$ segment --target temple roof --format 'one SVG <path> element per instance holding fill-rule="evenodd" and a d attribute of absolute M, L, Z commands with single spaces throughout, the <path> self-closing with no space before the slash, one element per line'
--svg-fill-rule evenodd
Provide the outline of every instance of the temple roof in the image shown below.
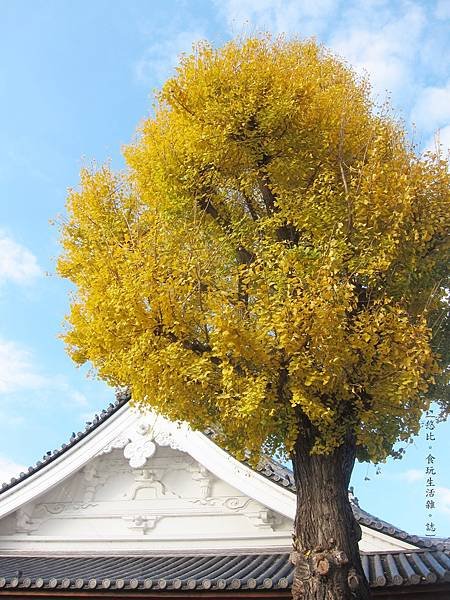
<path fill-rule="evenodd" d="M 292 584 L 293 567 L 287 553 L 237 554 L 167 555 L 140 557 L 99 556 L 71 557 L 0 557 L 0 589 L 18 589 L 75 590 L 147 590 L 151 589 L 159 591 L 180 590 L 250 590 L 289 589 Z M 407 552 L 392 552 L 362 554 L 362 564 L 371 587 L 407 587 L 413 585 L 442 583 L 450 581 L 450 559 L 445 552 L 419 550 Z"/>
<path fill-rule="evenodd" d="M 27 471 L 5 483 L 0 488 L 0 495 L 33 475 L 61 456 L 93 432 L 104 423 L 122 407 L 130 401 L 130 394 L 126 391 L 117 393 L 115 401 L 90 421 L 86 423 L 84 430 L 77 432 L 73 432 L 69 440 L 60 447 L 52 451 L 48 451 L 36 464 L 29 467 Z M 354 515 L 359 524 L 406 542 L 420 548 L 432 550 L 446 550 L 450 548 L 450 540 L 430 538 L 410 534 L 392 524 L 385 521 L 365 511 L 360 507 L 357 499 L 351 491 L 350 500 Z M 281 487 L 295 493 L 295 484 L 293 472 L 287 467 L 268 457 L 264 457 L 256 469 L 259 474 L 275 483 Z M 209 437 L 214 437 L 209 433 Z"/>
<path fill-rule="evenodd" d="M 81 593 L 99 594 L 116 593 L 120 595 L 147 590 L 155 594 L 202 593 L 225 592 L 226 597 L 234 597 L 234 593 L 249 594 L 287 594 L 292 582 L 293 567 L 287 554 L 289 530 L 281 538 L 265 521 L 257 524 L 266 526 L 255 546 L 214 545 L 209 548 L 191 546 L 169 549 L 153 545 L 151 535 L 146 543 L 124 551 L 120 545 L 105 556 L 105 547 L 67 546 L 55 551 L 53 545 L 44 546 L 37 552 L 33 540 L 33 518 L 19 510 L 16 514 L 16 546 L 5 546 L 0 556 L 0 595 L 12 593 L 36 594 Z M 137 437 L 147 435 L 147 427 L 142 428 L 142 416 L 128 409 L 129 395 L 123 392 L 117 396 L 116 401 L 86 424 L 84 431 L 73 433 L 69 441 L 57 449 L 46 453 L 43 458 L 18 477 L 3 485 L 0 491 L 0 503 L 6 516 L 44 494 L 51 488 L 65 481 L 89 462 L 116 449 L 124 449 L 121 460 L 128 459 L 127 448 L 137 444 L 130 427 L 137 428 Z M 370 585 L 381 593 L 383 589 L 409 590 L 418 586 L 430 593 L 448 590 L 450 579 L 450 560 L 447 541 L 413 536 L 361 509 L 357 499 L 351 491 L 350 501 L 357 520 L 378 544 L 361 551 L 362 564 Z M 295 482 L 291 469 L 266 456 L 256 469 L 238 462 L 214 443 L 214 433 L 199 434 L 163 419 L 150 433 L 161 449 L 169 445 L 172 452 L 181 451 L 214 471 L 219 478 L 231 473 L 237 489 L 266 504 L 291 519 L 295 512 Z M 63 506 L 57 503 L 49 512 L 58 515 Z M 174 460 L 161 453 L 159 460 Z M 88 471 L 85 475 L 88 479 L 93 475 Z"/>
<path fill-rule="evenodd" d="M 107 408 L 103 410 L 100 414 L 96 414 L 91 421 L 86 422 L 85 427 L 82 431 L 77 432 L 73 432 L 69 440 L 61 445 L 61 447 L 57 448 L 52 451 L 48 451 L 42 458 L 28 468 L 26 472 L 21 472 L 18 477 L 14 477 L 8 482 L 3 483 L 0 487 L 0 495 L 26 479 L 42 469 L 61 456 L 105 422 L 125 404 L 131 399 L 128 393 L 117 393 L 115 402 L 109 404 Z"/>

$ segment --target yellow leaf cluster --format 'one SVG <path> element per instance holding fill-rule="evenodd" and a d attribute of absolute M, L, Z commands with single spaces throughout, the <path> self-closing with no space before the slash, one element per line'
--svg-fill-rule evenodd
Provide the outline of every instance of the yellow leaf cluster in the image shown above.
<path fill-rule="evenodd" d="M 407 439 L 417 431 L 420 414 L 429 404 L 427 390 L 445 366 L 444 353 L 435 351 L 435 329 L 443 311 L 448 311 L 449 176 L 446 164 L 438 154 L 418 157 L 387 109 L 377 111 L 371 102 L 369 84 L 315 42 L 261 37 L 234 41 L 217 50 L 204 42 L 181 61 L 176 74 L 160 91 L 154 117 L 143 121 L 137 140 L 125 149 L 128 171 L 116 175 L 107 167 L 82 170 L 80 188 L 69 193 L 67 222 L 62 225 L 62 249 L 58 271 L 77 286 L 64 337 L 71 355 L 79 364 L 89 360 L 100 376 L 113 385 L 130 386 L 135 403 L 153 406 L 171 419 L 189 421 L 194 428 L 214 427 L 224 444 L 239 456 L 258 456 L 262 449 L 289 451 L 307 421 L 316 433 L 315 452 L 328 452 L 340 445 L 350 431 L 355 433 L 362 456 L 382 461 L 398 439 Z"/>

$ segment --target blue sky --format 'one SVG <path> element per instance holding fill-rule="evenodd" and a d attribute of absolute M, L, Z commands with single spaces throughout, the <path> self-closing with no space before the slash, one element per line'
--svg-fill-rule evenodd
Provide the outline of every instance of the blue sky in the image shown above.
<path fill-rule="evenodd" d="M 88 0 L 0 0 L 0 480 L 7 479 L 62 443 L 96 411 L 101 410 L 113 397 L 113 391 L 71 364 L 58 337 L 68 305 L 68 285 L 54 274 L 58 232 L 48 221 L 63 213 L 67 188 L 77 185 L 79 169 L 84 162 L 110 160 L 115 167 L 122 166 L 121 146 L 131 140 L 139 121 L 151 112 L 151 94 L 171 73 L 179 53 L 189 51 L 194 41 L 207 38 L 218 45 L 235 35 L 267 31 L 316 37 L 372 78 L 374 96 L 381 101 L 388 91 L 396 110 L 421 148 L 434 146 L 436 131 L 445 150 L 450 146 L 450 0 L 405 1 L 399 0 Z M 429 450 L 423 430 L 402 461 L 389 461 L 378 474 L 376 466 L 359 465 L 355 470 L 353 486 L 363 508 L 414 533 L 425 534 L 425 460 Z M 437 507 L 432 513 L 438 536 L 450 536 L 450 465 L 448 460 L 450 429 L 449 423 L 438 426 L 431 449 L 437 460 Z"/>

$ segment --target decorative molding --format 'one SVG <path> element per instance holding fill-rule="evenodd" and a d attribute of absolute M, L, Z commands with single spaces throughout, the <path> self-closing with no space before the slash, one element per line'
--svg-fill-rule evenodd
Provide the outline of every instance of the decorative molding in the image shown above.
<path fill-rule="evenodd" d="M 56 515 L 61 513 L 65 510 L 67 510 L 67 505 L 68 504 L 59 502 L 57 503 L 43 503 L 38 506 L 46 511 L 48 514 L 52 515 Z"/>
<path fill-rule="evenodd" d="M 264 508 L 258 511 L 250 513 L 246 513 L 247 517 L 256 528 L 265 530 L 269 530 L 274 531 L 274 526 L 281 524 L 282 520 L 279 515 L 268 509 Z"/>
<path fill-rule="evenodd" d="M 89 508 L 98 506 L 100 503 L 88 502 L 61 502 L 57 503 L 44 503 L 39 505 L 39 508 L 43 508 L 48 514 L 53 515 L 57 515 L 66 512 L 85 510 Z"/>
<path fill-rule="evenodd" d="M 155 444 L 150 440 L 141 435 L 142 436 L 136 438 L 125 446 L 124 451 L 124 456 L 129 462 L 130 467 L 134 469 L 143 467 L 146 463 L 148 458 L 154 455 L 156 448 Z"/>
<path fill-rule="evenodd" d="M 193 465 L 188 467 L 188 469 L 192 474 L 192 479 L 200 484 L 200 498 L 205 499 L 209 497 L 211 492 L 211 488 L 213 477 L 211 473 L 204 467 L 201 464 L 197 463 Z"/>
<path fill-rule="evenodd" d="M 111 453 L 115 449 L 123 449 L 130 441 L 129 435 L 125 435 L 121 433 L 121 434 L 114 439 L 103 447 L 97 454 L 98 457 L 102 455 Z"/>
<path fill-rule="evenodd" d="M 154 441 L 160 446 L 168 446 L 173 449 L 189 453 L 189 445 L 188 438 L 191 431 L 185 423 L 178 425 L 160 417 L 159 417 L 155 425 L 153 436 Z"/>
<path fill-rule="evenodd" d="M 147 459 L 153 456 L 156 450 L 156 446 L 152 440 L 150 432 L 151 426 L 145 417 L 140 417 L 129 434 L 120 434 L 99 452 L 97 456 L 108 454 L 115 449 L 124 449 L 124 457 L 128 460 L 130 465 L 134 469 L 142 468 L 146 463 Z"/>
<path fill-rule="evenodd" d="M 87 504 L 92 502 L 94 500 L 98 487 L 102 485 L 106 482 L 106 478 L 98 473 L 98 461 L 93 460 L 86 465 L 82 470 L 83 479 L 86 484 L 84 491 L 83 498 L 83 503 Z"/>
<path fill-rule="evenodd" d="M 167 489 L 165 485 L 160 481 L 158 471 L 162 470 L 145 468 L 138 471 L 135 475 L 135 482 L 124 496 L 129 500 L 135 500 L 139 491 L 143 489 L 152 489 L 155 493 L 155 498 L 159 498 L 167 496 L 177 497 L 175 493 Z"/>
<path fill-rule="evenodd" d="M 212 513 L 228 510 L 227 519 L 234 522 L 232 514 L 241 510 L 243 515 L 249 514 L 239 507 L 239 497 L 248 498 L 264 511 L 245 506 L 250 513 L 249 518 L 255 528 L 248 527 L 241 531 L 236 519 L 236 530 L 216 535 L 213 531 L 191 531 L 189 540 L 198 539 L 197 546 L 189 541 L 188 548 L 213 547 L 223 543 L 234 549 L 277 538 L 285 541 L 286 533 L 278 530 L 272 532 L 278 521 L 272 516 L 277 513 L 287 519 L 294 519 L 296 500 L 293 492 L 276 484 L 244 464 L 240 463 L 203 434 L 192 430 L 185 424 L 178 425 L 152 413 L 143 416 L 126 404 L 109 417 L 90 434 L 84 437 L 40 469 L 0 495 L 0 519 L 17 512 L 14 516 L 18 529 L 17 539 L 8 534 L 1 537 L 2 549 L 14 549 L 16 544 L 41 551 L 55 547 L 65 550 L 81 551 L 89 546 L 102 549 L 105 542 L 97 537 L 94 528 L 89 529 L 89 538 L 80 539 L 72 534 L 26 535 L 38 527 L 39 520 L 33 517 L 30 506 L 52 497 L 51 492 L 73 477 L 78 491 L 81 487 L 100 484 L 89 464 L 97 458 L 116 449 L 125 449 L 130 443 L 130 460 L 140 453 L 131 445 L 139 438 L 152 444 L 140 452 L 142 458 L 149 459 L 145 455 L 157 445 L 181 451 L 186 459 L 198 462 L 205 471 L 197 470 L 199 484 L 204 487 L 198 493 L 189 486 L 188 498 L 181 498 L 189 502 L 196 501 L 195 512 L 203 514 L 201 506 L 210 504 Z M 163 507 L 168 496 L 180 498 L 167 489 L 165 470 L 163 475 L 155 466 L 152 480 L 136 481 L 143 474 L 134 472 L 135 484 L 154 488 Z M 414 549 L 415 546 L 362 525 L 364 535 L 378 545 L 377 549 L 391 549 L 393 544 L 399 548 Z M 222 506 L 215 507 L 207 477 L 213 477 L 234 489 L 236 497 L 223 497 Z M 59 502 L 67 497 L 80 499 L 78 515 L 72 514 L 72 519 L 98 518 L 99 510 L 83 512 L 84 507 L 95 505 L 76 496 L 68 483 L 68 492 L 62 497 L 56 493 L 54 497 Z M 179 531 L 175 525 L 173 532 L 162 531 L 158 544 L 159 548 L 179 548 L 187 540 L 180 540 Z M 104 505 L 109 516 L 112 510 L 118 510 L 124 496 Z M 137 547 L 127 536 L 122 544 L 125 552 L 134 552 Z M 124 503 L 123 510 L 116 518 L 122 528 L 121 517 L 134 509 Z M 133 529 L 150 530 L 151 520 L 144 526 L 135 520 Z M 106 531 L 116 541 L 121 532 Z M 109 463 L 105 475 L 116 474 Z M 167 502 L 167 511 L 176 502 Z M 92 497 L 92 490 L 88 491 L 86 498 Z M 72 502 L 70 511 L 77 505 Z M 137 535 L 136 540 L 146 541 Z M 156 512 L 163 510 L 155 506 Z M 80 473 L 88 465 L 86 472 Z M 272 542 L 276 547 L 280 542 Z M 142 508 L 136 508 L 138 514 Z"/>
<path fill-rule="evenodd" d="M 158 515 L 147 515 L 137 514 L 139 515 L 127 516 L 122 517 L 123 520 L 128 523 L 128 528 L 133 530 L 137 530 L 142 532 L 142 534 L 146 534 L 148 530 L 153 529 L 161 517 Z"/>
<path fill-rule="evenodd" d="M 110 452 L 116 448 L 124 448 L 138 436 L 143 437 L 140 425 L 147 427 L 147 434 L 153 443 L 186 453 L 217 478 L 221 479 L 242 493 L 287 516 L 293 517 L 295 513 L 295 496 L 290 492 L 281 488 L 237 461 L 206 436 L 198 432 L 193 431 L 185 424 L 177 424 L 153 413 L 144 415 L 125 405 L 95 430 L 93 434 L 81 440 L 60 457 L 17 486 L 3 493 L 0 499 L 0 518 L 16 510 L 22 505 L 32 501 L 53 488 L 88 464 L 94 458 Z"/>
<path fill-rule="evenodd" d="M 243 496 L 236 496 L 234 497 L 208 497 L 204 498 L 186 499 L 190 502 L 194 504 L 199 504 L 204 506 L 221 507 L 236 512 L 245 508 L 253 499 Z"/>
<path fill-rule="evenodd" d="M 228 509 L 235 511 L 243 509 L 253 500 L 251 498 L 245 497 L 235 496 L 237 497 L 230 497 L 225 499 L 223 506 Z"/>
<path fill-rule="evenodd" d="M 39 526 L 42 520 L 40 519 L 33 519 L 34 504 L 29 504 L 18 509 L 16 513 L 16 525 L 15 529 L 16 533 L 22 533 L 29 534 L 36 530 Z"/>
<path fill-rule="evenodd" d="M 82 473 L 83 477 L 86 482 L 92 482 L 99 478 L 98 473 L 98 465 L 96 461 L 91 461 L 82 469 Z"/>

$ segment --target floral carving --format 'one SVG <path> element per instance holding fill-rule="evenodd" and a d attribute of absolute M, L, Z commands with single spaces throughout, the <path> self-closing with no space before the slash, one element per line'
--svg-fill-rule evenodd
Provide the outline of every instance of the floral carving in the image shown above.
<path fill-rule="evenodd" d="M 150 458 L 156 452 L 156 446 L 151 440 L 147 439 L 142 435 L 140 435 L 124 447 L 124 457 L 128 460 L 131 467 L 134 468 L 142 468 L 145 464 L 148 458 Z"/>
<path fill-rule="evenodd" d="M 108 444 L 102 448 L 98 455 L 109 454 L 112 450 L 117 449 L 121 449 L 125 447 L 130 441 L 129 436 L 120 435 Z"/>
<path fill-rule="evenodd" d="M 171 432 L 167 431 L 161 431 L 156 434 L 155 441 L 159 446 L 168 446 L 175 450 L 186 451 L 184 440 L 181 440 L 175 435 Z"/>

